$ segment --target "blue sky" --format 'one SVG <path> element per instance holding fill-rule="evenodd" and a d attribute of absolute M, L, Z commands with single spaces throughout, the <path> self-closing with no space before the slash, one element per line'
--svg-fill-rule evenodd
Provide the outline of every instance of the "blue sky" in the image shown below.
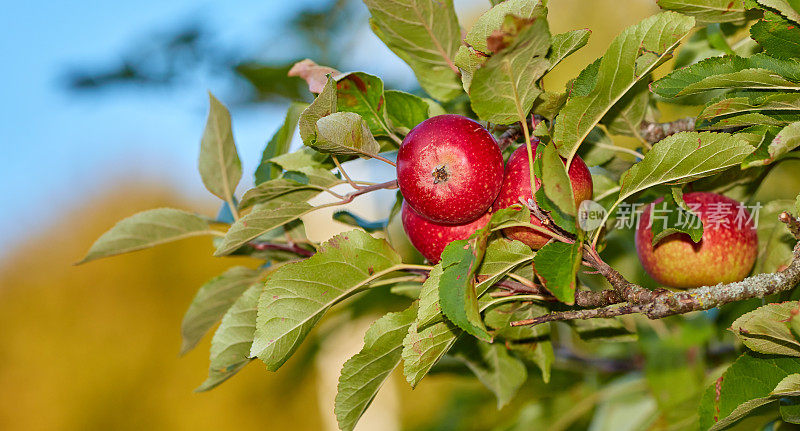
<path fill-rule="evenodd" d="M 200 72 L 170 89 L 126 87 L 78 94 L 65 88 L 64 75 L 72 67 L 113 65 L 127 50 L 188 23 L 201 22 L 214 31 L 214 40 L 265 60 L 306 55 L 288 36 L 278 44 L 268 42 L 283 22 L 299 8 L 317 3 L 313 0 L 231 0 L 224 2 L 177 0 L 142 0 L 135 2 L 77 2 L 22 2 L 6 3 L 0 16 L 2 65 L 0 69 L 0 143 L 5 162 L 0 170 L 0 239 L 4 248 L 53 224 L 61 214 L 78 207 L 117 184 L 145 179 L 147 183 L 164 182 L 208 208 L 218 203 L 205 190 L 196 171 L 197 153 L 207 111 L 207 89 L 212 91 L 224 102 L 229 103 L 237 97 L 230 83 Z M 657 9 L 650 0 L 636 0 L 624 11 L 608 8 L 615 0 L 597 0 L 591 4 L 599 10 L 609 10 L 607 15 L 573 12 L 586 6 L 583 0 L 561 0 L 550 5 L 551 30 L 558 32 L 589 26 L 594 30 L 588 47 L 563 63 L 564 71 L 579 70 L 598 56 L 618 31 Z M 409 68 L 383 46 L 366 25 L 366 8 L 360 7 L 364 15 L 354 17 L 355 46 L 348 47 L 342 58 L 343 70 L 361 70 L 384 77 L 404 89 L 415 81 Z M 264 145 L 282 120 L 284 106 L 262 104 L 232 107 L 234 131 L 245 172 L 240 191 L 252 183 L 252 174 Z M 468 27 L 476 14 L 489 8 L 489 0 L 454 0 L 463 26 Z M 557 80 L 567 82 L 572 72 Z"/>
<path fill-rule="evenodd" d="M 62 78 L 70 67 L 111 64 L 130 46 L 161 32 L 169 32 L 185 22 L 202 21 L 215 30 L 214 38 L 264 58 L 280 56 L 292 45 L 268 46 L 265 41 L 272 28 L 309 0 L 288 2 L 242 0 L 215 2 L 141 0 L 136 2 L 48 2 L 47 6 L 34 2 L 7 3 L 0 17 L 0 50 L 4 58 L 0 74 L 0 92 L 4 99 L 0 109 L 0 143 L 6 162 L 0 173 L 0 193 L 4 202 L 0 217 L 0 239 L 7 246 L 53 223 L 63 213 L 98 195 L 116 182 L 144 178 L 168 182 L 191 198 L 214 202 L 206 193 L 196 171 L 197 150 L 207 111 L 207 89 L 225 100 L 231 85 L 200 74 L 174 88 L 162 89 L 128 87 L 80 94 L 67 89 Z M 266 104 L 233 109 L 235 135 L 245 170 L 245 187 L 262 149 L 282 118 L 282 106 Z M 409 69 L 380 45 L 365 25 L 359 26 L 364 35 L 344 63 L 367 65 L 359 69 L 392 76 L 395 82 L 412 83 Z"/>

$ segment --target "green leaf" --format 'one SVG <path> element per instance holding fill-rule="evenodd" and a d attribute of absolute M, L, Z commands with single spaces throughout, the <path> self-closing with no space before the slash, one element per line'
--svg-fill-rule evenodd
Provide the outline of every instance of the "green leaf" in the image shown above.
<path fill-rule="evenodd" d="M 646 76 L 655 68 L 671 57 L 673 51 L 681 40 L 690 32 L 695 23 L 694 19 L 672 12 L 664 12 L 648 18 L 638 24 L 626 29 L 614 39 L 601 60 L 597 76 L 597 82 L 590 94 L 570 97 L 555 123 L 554 140 L 562 156 L 571 161 L 581 143 L 606 113 L 642 78 Z"/>
<path fill-rule="evenodd" d="M 682 184 L 717 173 L 729 167 L 740 164 L 753 149 L 745 140 L 726 133 L 698 132 L 681 132 L 670 136 L 655 144 L 642 161 L 632 166 L 622 177 L 619 202 L 637 192 L 659 184 Z"/>
<path fill-rule="evenodd" d="M 631 136 L 639 137 L 640 125 L 646 114 L 650 101 L 649 80 L 641 80 L 624 96 L 617 102 L 601 120 L 611 134 Z"/>
<path fill-rule="evenodd" d="M 635 164 L 622 175 L 620 192 L 616 202 L 609 208 L 612 209 L 635 193 L 660 184 L 679 185 L 718 173 L 732 166 L 742 163 L 753 150 L 745 139 L 725 133 L 699 132 L 679 132 L 664 139 L 654 145 L 641 162 Z M 611 213 L 610 209 L 605 216 L 602 225 L 607 220 Z"/>
<path fill-rule="evenodd" d="M 551 375 L 551 369 L 555 358 L 551 341 L 541 341 L 539 342 L 509 343 L 509 347 L 513 353 L 522 359 L 535 365 L 539 368 L 542 374 L 542 379 L 544 383 L 549 383 Z M 538 325 L 540 327 L 547 325 Z"/>
<path fill-rule="evenodd" d="M 401 361 L 402 343 L 408 331 L 416 316 L 417 306 L 414 304 L 402 312 L 386 314 L 371 325 L 364 338 L 364 346 L 358 353 L 346 361 L 342 368 L 338 384 L 338 390 L 335 401 L 335 412 L 340 430 L 349 431 L 353 429 L 360 418 L 369 406 L 382 385 Z"/>
<path fill-rule="evenodd" d="M 442 273 L 439 283 L 439 300 L 442 313 L 451 321 L 459 327 L 475 337 L 487 341 L 491 341 L 491 337 L 486 330 L 479 313 L 475 283 L 475 277 L 486 248 L 486 242 L 490 232 L 486 229 L 481 229 L 468 240 L 453 241 L 442 251 Z"/>
<path fill-rule="evenodd" d="M 788 125 L 779 132 L 769 145 L 768 150 L 771 160 L 775 160 L 792 150 L 800 146 L 800 121 Z"/>
<path fill-rule="evenodd" d="M 537 98 L 534 103 L 533 112 L 534 114 L 543 116 L 545 118 L 550 119 L 554 118 L 566 102 L 567 98 L 566 93 L 559 93 L 544 91 Z"/>
<path fill-rule="evenodd" d="M 511 45 L 491 57 L 482 67 L 475 71 L 469 90 L 473 110 L 482 120 L 502 124 L 511 124 L 525 117 L 532 107 L 535 99 L 542 92 L 536 82 L 549 68 L 550 62 L 545 58 L 550 45 L 550 36 L 546 21 L 543 17 L 537 19 L 526 28 L 519 33 Z"/>
<path fill-rule="evenodd" d="M 462 92 L 453 60 L 461 39 L 460 30 L 452 0 L 412 0 L 408 1 L 394 0 L 363 0 L 371 14 L 370 23 L 374 33 L 397 55 L 411 67 L 423 89 L 435 99 L 446 101 L 452 100 Z"/>
<path fill-rule="evenodd" d="M 479 342 L 464 346 L 454 353 L 454 357 L 462 361 L 488 389 L 494 393 L 497 399 L 497 406 L 498 410 L 510 402 L 527 379 L 527 372 L 524 364 L 518 359 L 510 355 L 504 346 L 496 343 L 492 344 Z"/>
<path fill-rule="evenodd" d="M 305 202 L 297 202 L 278 200 L 255 206 L 252 211 L 235 222 L 230 228 L 215 252 L 214 256 L 222 256 L 230 254 L 248 242 L 269 231 L 287 224 L 316 209 Z"/>
<path fill-rule="evenodd" d="M 317 121 L 336 112 L 338 103 L 336 83 L 330 75 L 322 91 L 308 107 L 301 113 L 298 124 L 299 132 L 302 140 L 305 145 L 313 147 L 318 140 Z"/>
<path fill-rule="evenodd" d="M 372 134 L 376 136 L 387 136 L 392 132 L 389 126 L 384 97 L 384 85 L 382 80 L 378 77 L 361 72 L 352 72 L 337 79 L 337 108 L 339 112 L 350 112 L 358 114 L 363 118 Z"/>
<path fill-rule="evenodd" d="M 201 143 L 198 168 L 205 187 L 213 194 L 232 205 L 235 190 L 242 175 L 241 163 L 237 153 L 232 132 L 230 114 L 225 106 L 209 93 L 210 109 Z"/>
<path fill-rule="evenodd" d="M 404 362 L 404 376 L 413 389 L 419 382 L 453 345 L 463 331 L 446 320 L 419 330 L 416 323 L 410 325 L 408 333 L 403 341 L 402 357 Z"/>
<path fill-rule="evenodd" d="M 762 353 L 800 357 L 800 343 L 792 333 L 788 323 L 792 316 L 792 311 L 799 309 L 796 301 L 780 303 L 770 303 L 740 317 L 731 324 L 731 329 L 740 341 L 752 350 Z"/>
<path fill-rule="evenodd" d="M 589 38 L 591 34 L 591 30 L 587 29 L 580 29 L 558 34 L 552 36 L 550 52 L 548 58 L 551 64 L 549 69 L 553 68 L 565 58 L 584 46 L 588 43 Z"/>
<path fill-rule="evenodd" d="M 299 118 L 301 114 L 309 104 L 298 102 L 292 102 L 288 109 L 283 124 L 273 136 L 263 151 L 261 161 L 255 172 L 255 184 L 258 185 L 264 182 L 278 177 L 282 170 L 272 162 L 270 160 L 275 157 L 288 153 Z"/>
<path fill-rule="evenodd" d="M 435 265 L 430 272 L 428 277 L 423 284 L 420 293 L 419 310 L 417 318 L 417 328 L 424 328 L 434 323 L 441 322 L 443 318 L 439 301 L 439 284 L 442 273 L 442 264 L 440 263 Z"/>
<path fill-rule="evenodd" d="M 676 70 L 664 77 L 654 82 L 651 86 L 652 91 L 663 97 L 670 98 L 717 89 L 730 88 L 772 90 L 795 90 L 800 89 L 800 84 L 795 83 L 800 80 L 800 62 L 796 60 L 782 60 L 762 54 L 757 54 L 746 58 L 735 56 L 713 57 L 684 68 Z"/>
<path fill-rule="evenodd" d="M 709 431 L 713 431 L 724 430 L 757 409 L 768 404 L 786 397 L 796 397 L 800 396 L 800 374 L 795 373 L 785 377 L 768 396 L 747 401 L 741 404 L 737 407 L 726 417 L 718 421 Z M 783 410 L 783 405 L 780 409 Z"/>
<path fill-rule="evenodd" d="M 684 202 L 682 196 L 682 190 L 678 187 L 673 187 L 672 192 L 666 196 L 661 204 L 653 204 L 651 207 L 651 229 L 653 234 L 652 243 L 654 247 L 665 238 L 670 235 L 676 233 L 684 233 L 690 236 L 693 242 L 698 243 L 702 239 L 703 231 L 703 226 L 702 221 Z"/>
<path fill-rule="evenodd" d="M 782 59 L 796 59 L 800 58 L 800 27 L 789 23 L 786 19 L 769 11 L 764 11 L 764 19 L 758 21 L 750 27 L 750 32 L 751 38 L 764 48 L 765 52 L 772 56 Z"/>
<path fill-rule="evenodd" d="M 259 357 L 271 372 L 277 370 L 294 352 L 313 327 L 330 307 L 351 295 L 366 288 L 370 282 L 394 270 L 401 263 L 400 258 L 385 240 L 374 238 L 361 230 L 354 230 L 335 236 L 321 245 L 316 254 L 305 260 L 284 265 L 270 277 L 259 300 L 257 326 L 250 355 Z"/>
<path fill-rule="evenodd" d="M 339 155 L 355 155 L 373 157 L 380 151 L 380 146 L 371 133 L 365 121 L 358 114 L 350 112 L 336 112 L 318 120 L 316 126 L 317 130 L 316 141 L 308 145 L 319 151 Z"/>
<path fill-rule="evenodd" d="M 208 377 L 204 383 L 194 391 L 199 392 L 211 390 L 235 374 L 251 361 L 249 354 L 255 329 L 256 317 L 256 306 L 263 287 L 260 283 L 251 286 L 235 301 L 222 318 L 221 324 L 213 336 L 211 343 Z"/>
<path fill-rule="evenodd" d="M 538 148 L 541 155 L 542 163 L 540 180 L 545 193 L 550 200 L 558 206 L 563 212 L 574 217 L 577 213 L 577 209 L 570 179 L 565 166 L 554 145 L 540 146 Z"/>
<path fill-rule="evenodd" d="M 389 90 L 384 93 L 386 102 L 386 108 L 388 117 L 393 129 L 404 135 L 421 122 L 428 118 L 429 107 L 425 100 L 421 98 L 411 94 L 393 90 Z"/>
<path fill-rule="evenodd" d="M 616 157 L 616 152 L 605 146 L 614 145 L 613 141 L 600 127 L 596 127 L 590 132 L 585 141 L 589 145 L 581 148 L 581 156 L 584 161 L 589 167 L 603 165 Z M 596 193 L 598 190 L 596 183 L 593 189 Z M 614 186 L 619 185 L 615 183 Z"/>
<path fill-rule="evenodd" d="M 462 79 L 465 89 L 469 89 L 474 72 L 485 63 L 492 54 L 486 40 L 497 31 L 501 30 L 507 15 L 511 15 L 527 20 L 545 16 L 545 10 L 538 0 L 507 0 L 493 7 L 477 19 L 464 38 L 464 44 L 459 46 L 455 59 L 455 64 L 462 70 Z"/>
<path fill-rule="evenodd" d="M 487 326 L 493 329 L 494 334 L 508 341 L 542 341 L 549 338 L 550 330 L 550 325 L 546 324 L 531 326 L 520 326 L 514 327 L 510 326 L 510 322 L 529 319 L 547 314 L 550 311 L 545 307 L 536 303 L 531 302 L 529 303 L 519 303 L 505 304 L 487 309 L 485 320 Z"/>
<path fill-rule="evenodd" d="M 740 166 L 744 169 L 765 165 L 770 163 L 769 157 L 768 146 L 780 130 L 779 127 L 763 125 L 749 126 L 735 134 L 736 136 L 746 140 L 751 145 L 756 148 L 753 153 L 747 156 Z"/>
<path fill-rule="evenodd" d="M 799 6 L 795 1 L 789 0 L 790 1 L 782 0 L 755 0 L 761 5 L 767 8 L 775 10 L 783 16 L 792 21 L 796 24 L 800 24 L 800 11 L 798 11 Z"/>
<path fill-rule="evenodd" d="M 711 385 L 704 394 L 699 409 L 701 429 L 724 429 L 728 424 L 736 421 L 740 417 L 747 413 L 747 406 L 737 412 L 735 418 L 725 419 L 734 413 L 739 406 L 750 401 L 776 394 L 775 389 L 782 391 L 796 378 L 781 382 L 789 376 L 800 372 L 800 358 L 777 356 L 764 356 L 757 353 L 748 352 L 738 358 L 726 371 L 721 378 L 721 382 Z M 772 406 L 777 416 L 778 403 L 775 402 Z M 757 425 L 751 424 L 749 429 L 758 429 Z"/>
<path fill-rule="evenodd" d="M 765 273 L 774 272 L 789 264 L 793 256 L 792 250 L 796 241 L 792 236 L 784 223 L 780 222 L 778 218 L 779 214 L 792 206 L 792 200 L 777 200 L 766 203 L 759 211 L 757 228 L 759 252 L 754 271 L 756 273 Z"/>
<path fill-rule="evenodd" d="M 249 286 L 257 282 L 260 274 L 255 270 L 238 266 L 230 269 L 221 275 L 210 280 L 199 289 L 187 311 L 183 319 L 181 330 L 183 340 L 180 354 L 185 354 L 195 346 L 209 329 L 223 317 L 228 310 Z"/>
<path fill-rule="evenodd" d="M 478 297 L 482 295 L 510 272 L 522 265 L 530 262 L 533 258 L 533 253 L 529 247 L 519 241 L 503 239 L 501 238 L 488 243 L 483 259 L 478 270 L 478 283 L 474 286 Z M 423 285 L 420 295 L 420 308 L 417 322 L 419 328 L 424 328 L 443 319 L 439 302 L 439 280 L 442 272 L 441 263 L 436 265 L 430 273 L 428 278 Z M 497 217 L 498 213 L 503 214 L 499 212 L 492 217 L 496 221 L 501 219 Z M 527 215 L 523 221 L 528 222 L 531 216 Z M 522 212 L 511 210 L 515 213 Z"/>
<path fill-rule="evenodd" d="M 478 282 L 476 286 L 476 291 L 479 296 L 483 295 L 490 287 L 502 279 L 507 274 L 520 266 L 530 262 L 533 258 L 533 252 L 528 246 L 519 241 L 504 239 L 498 239 L 490 242 L 487 247 L 482 261 L 478 270 Z M 530 220 L 528 215 L 526 222 Z"/>
<path fill-rule="evenodd" d="M 723 99 L 715 103 L 709 105 L 697 116 L 698 120 L 703 119 L 709 119 L 721 116 L 746 112 L 773 111 L 796 111 L 800 110 L 800 94 L 792 93 L 780 93 L 776 94 L 769 94 L 764 97 L 732 97 Z"/>
<path fill-rule="evenodd" d="M 301 168 L 297 171 L 289 171 L 280 178 L 276 178 L 262 183 L 252 189 L 245 192 L 239 205 L 241 209 L 248 208 L 254 205 L 263 204 L 278 197 L 282 197 L 287 200 L 300 201 L 306 201 L 321 192 L 334 186 L 345 182 L 326 169 L 314 168 Z"/>
<path fill-rule="evenodd" d="M 582 261 L 582 244 L 579 240 L 572 244 L 551 241 L 538 251 L 534 258 L 534 266 L 537 277 L 546 289 L 560 301 L 570 305 L 575 303 L 576 275 Z"/>
<path fill-rule="evenodd" d="M 97 259 L 139 250 L 178 240 L 195 236 L 214 234 L 205 219 L 197 215 L 176 209 L 160 208 L 140 212 L 120 221 L 96 240 L 84 258 L 75 264 L 82 264 Z"/>
<path fill-rule="evenodd" d="M 736 114 L 722 118 L 718 121 L 710 122 L 703 120 L 696 123 L 695 130 L 710 130 L 714 131 L 735 128 L 761 125 L 764 126 L 770 126 L 783 127 L 788 125 L 792 122 L 797 119 L 797 115 L 793 113 L 771 113 L 767 114 L 757 113 L 745 113 L 741 114 Z"/>
<path fill-rule="evenodd" d="M 748 13 L 742 0 L 657 0 L 657 4 L 663 9 L 679 12 L 686 15 L 693 16 L 700 24 L 715 23 L 730 23 L 743 24 L 748 18 Z"/>
<path fill-rule="evenodd" d="M 534 177 L 542 179 L 543 186 L 534 192 L 534 200 L 541 210 L 549 215 L 556 225 L 570 233 L 578 234 L 577 225 L 574 199 L 571 206 L 567 200 L 569 196 L 563 196 L 567 193 L 572 194 L 571 184 L 567 177 L 567 183 L 564 183 L 565 168 L 553 145 L 544 146 L 540 145 L 534 160 L 533 167 Z M 545 152 L 549 153 L 548 158 L 549 162 L 545 162 Z M 558 199 L 561 204 L 557 204 L 552 198 Z M 564 170 L 564 175 L 560 174 L 559 169 Z M 554 164 L 559 163 L 561 167 Z M 546 163 L 548 167 L 544 168 Z"/>
<path fill-rule="evenodd" d="M 270 162 L 281 167 L 287 171 L 301 171 L 305 169 L 319 168 L 328 170 L 335 165 L 328 160 L 330 156 L 316 151 L 309 147 L 303 147 L 294 152 L 281 155 L 270 159 Z"/>

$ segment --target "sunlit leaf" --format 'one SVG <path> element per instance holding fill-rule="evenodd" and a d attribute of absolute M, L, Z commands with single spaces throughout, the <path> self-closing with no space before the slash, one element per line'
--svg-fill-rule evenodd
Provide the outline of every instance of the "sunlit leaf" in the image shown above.
<path fill-rule="evenodd" d="M 621 182 L 620 201 L 637 192 L 659 184 L 681 184 L 714 174 L 722 170 L 739 164 L 753 149 L 746 141 L 726 133 L 697 132 L 681 132 L 668 137 L 654 145 L 652 150 L 647 153 L 642 161 L 631 167 L 622 177 Z"/>
<path fill-rule="evenodd" d="M 462 78 L 465 89 L 469 89 L 474 72 L 488 60 L 492 53 L 487 44 L 487 39 L 495 32 L 501 29 L 505 19 L 509 14 L 522 19 L 530 19 L 536 17 L 543 17 L 545 11 L 538 0 L 507 0 L 493 7 L 477 19 L 464 38 L 464 44 L 459 46 L 454 62 L 462 71 Z"/>
<path fill-rule="evenodd" d="M 698 119 L 706 119 L 733 114 L 747 112 L 770 111 L 800 111 L 800 94 L 792 93 L 779 93 L 775 94 L 768 94 L 761 97 L 734 97 L 726 98 L 706 106 L 706 108 L 698 115 Z"/>
<path fill-rule="evenodd" d="M 214 254 L 216 256 L 223 256 L 231 253 L 248 242 L 269 231 L 287 224 L 314 210 L 312 206 L 305 202 L 297 202 L 278 200 L 255 206 L 252 211 L 234 223 L 224 237 Z"/>
<path fill-rule="evenodd" d="M 337 79 L 337 107 L 339 112 L 351 112 L 359 114 L 367 124 L 372 134 L 376 136 L 387 136 L 391 131 L 388 122 L 386 108 L 386 101 L 384 97 L 384 88 L 383 81 L 378 77 L 361 72 L 353 72 Z"/>
<path fill-rule="evenodd" d="M 201 142 L 198 168 L 204 185 L 211 193 L 228 202 L 233 202 L 235 189 L 242 175 L 241 163 L 237 153 L 232 132 L 230 114 L 225 106 L 209 93 L 210 108 L 204 133 Z"/>
<path fill-rule="evenodd" d="M 406 134 L 415 126 L 429 117 L 429 107 L 425 100 L 417 96 L 399 91 L 390 90 L 385 92 L 386 107 L 387 113 L 390 123 L 394 129 L 402 134 Z"/>
<path fill-rule="evenodd" d="M 672 12 L 664 12 L 645 19 L 638 24 L 624 30 L 611 44 L 602 58 L 597 74 L 596 84 L 589 95 L 571 96 L 559 115 L 555 125 L 553 138 L 562 156 L 571 161 L 582 141 L 600 120 L 639 80 L 646 76 L 654 69 L 672 56 L 673 51 L 681 40 L 690 32 L 695 23 L 694 19 Z"/>
<path fill-rule="evenodd" d="M 403 342 L 402 356 L 404 364 L 404 374 L 410 386 L 415 387 L 419 382 L 453 345 L 458 337 L 463 331 L 449 322 L 443 321 L 419 330 L 416 323 L 412 324 Z"/>
<path fill-rule="evenodd" d="M 700 23 L 727 23 L 727 22 L 740 24 L 745 22 L 748 18 L 748 14 L 744 4 L 743 0 L 658 0 L 657 3 L 663 9 L 676 11 L 686 15 L 692 16 Z"/>
<path fill-rule="evenodd" d="M 139 250 L 195 236 L 213 234 L 206 219 L 194 214 L 175 209 L 165 208 L 160 208 L 141 212 L 122 220 L 96 240 L 86 255 L 78 264 L 84 263 L 101 258 Z"/>
<path fill-rule="evenodd" d="M 248 208 L 254 205 L 266 203 L 275 198 L 282 197 L 296 201 L 305 201 L 325 190 L 344 182 L 329 171 L 324 169 L 314 168 L 302 168 L 297 171 L 289 171 L 281 177 L 264 182 L 246 192 L 243 196 L 239 208 Z"/>
<path fill-rule="evenodd" d="M 394 0 L 363 0 L 371 14 L 370 24 L 374 32 L 391 50 L 408 64 L 414 72 L 423 89 L 434 98 L 448 102 L 462 92 L 455 66 L 453 61 L 461 39 L 460 30 L 452 0 L 412 0 L 408 1 Z"/>
<path fill-rule="evenodd" d="M 655 93 L 668 98 L 722 88 L 756 89 L 769 90 L 795 90 L 800 89 L 800 63 L 796 60 L 784 60 L 775 58 L 762 54 L 756 54 L 749 57 L 727 56 L 710 58 L 684 68 L 674 71 L 653 83 L 650 87 Z"/>
<path fill-rule="evenodd" d="M 549 67 L 549 62 L 545 57 L 550 44 L 550 36 L 546 20 L 539 18 L 518 34 L 512 44 L 490 58 L 482 67 L 475 71 L 469 91 L 473 109 L 482 120 L 503 124 L 510 124 L 524 118 L 530 110 L 536 97 L 542 92 L 536 83 Z"/>
<path fill-rule="evenodd" d="M 760 20 L 751 26 L 750 31 L 751 38 L 764 48 L 765 52 L 772 56 L 783 59 L 796 59 L 800 58 L 800 26 L 790 24 L 790 22 L 782 17 L 769 11 L 764 11 L 764 19 Z"/>
<path fill-rule="evenodd" d="M 278 369 L 296 350 L 313 327 L 330 307 L 351 295 L 367 287 L 370 282 L 391 271 L 400 263 L 400 258 L 385 240 L 374 238 L 361 230 L 353 230 L 333 237 L 322 245 L 312 257 L 296 263 L 286 264 L 271 275 L 259 300 L 256 332 L 251 350 L 251 356 L 257 356 L 273 371 Z"/>
<path fill-rule="evenodd" d="M 775 10 L 783 16 L 792 21 L 796 24 L 800 24 L 800 5 L 796 1 L 788 0 L 755 0 L 761 5 L 767 8 Z"/>
<path fill-rule="evenodd" d="M 573 304 L 575 300 L 575 293 L 577 286 L 576 275 L 582 261 L 582 244 L 579 240 L 572 244 L 551 241 L 539 250 L 534 257 L 534 266 L 537 277 L 546 289 L 555 296 L 558 300 L 567 304 Z"/>
<path fill-rule="evenodd" d="M 346 431 L 354 428 L 358 420 L 369 406 L 383 384 L 400 362 L 401 358 L 403 340 L 407 334 L 410 326 L 415 320 L 417 309 L 415 304 L 401 312 L 386 314 L 372 324 L 365 335 L 363 348 L 343 365 L 337 388 L 338 390 L 335 401 L 335 412 L 340 429 Z"/>
<path fill-rule="evenodd" d="M 713 384 L 706 389 L 699 407 L 701 429 L 710 429 L 715 426 L 719 429 L 723 429 L 730 423 L 725 418 L 734 413 L 739 406 L 752 400 L 768 397 L 772 395 L 781 382 L 789 376 L 800 372 L 800 358 L 783 356 L 766 356 L 755 353 L 748 352 L 738 358 L 726 371 L 719 382 Z M 774 402 L 773 406 L 776 417 L 778 412 L 778 403 Z M 742 411 L 740 409 L 730 422 L 734 422 Z M 719 421 L 724 421 L 721 425 L 717 425 Z"/>
<path fill-rule="evenodd" d="M 798 305 L 796 301 L 780 303 L 773 303 L 765 305 L 740 317 L 731 324 L 731 330 L 743 344 L 752 350 L 760 353 L 782 355 L 800 357 L 800 343 L 790 329 L 788 322 L 792 316 L 792 312 L 798 310 Z"/>
<path fill-rule="evenodd" d="M 255 329 L 256 317 L 256 308 L 260 294 L 263 289 L 263 285 L 259 283 L 249 287 L 233 304 L 227 311 L 223 317 L 219 327 L 215 333 L 211 342 L 209 371 L 207 380 L 195 391 L 200 392 L 212 389 L 231 377 L 251 361 L 249 354 Z"/>
<path fill-rule="evenodd" d="M 492 338 L 486 330 L 479 312 L 475 282 L 475 278 L 479 266 L 485 252 L 486 242 L 490 232 L 486 229 L 481 229 L 468 240 L 453 241 L 442 251 L 442 272 L 439 282 L 439 301 L 442 313 L 452 322 L 470 334 L 480 339 L 488 341 Z"/>
<path fill-rule="evenodd" d="M 273 136 L 263 151 L 261 161 L 255 172 L 255 184 L 257 185 L 264 182 L 278 177 L 282 170 L 269 159 L 288 153 L 291 143 L 300 115 L 308 105 L 307 103 L 293 102 L 288 109 L 283 124 Z"/>

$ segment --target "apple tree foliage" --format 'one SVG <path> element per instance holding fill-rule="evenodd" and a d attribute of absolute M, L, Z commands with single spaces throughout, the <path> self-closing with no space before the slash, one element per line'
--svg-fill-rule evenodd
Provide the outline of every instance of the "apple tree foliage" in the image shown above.
<path fill-rule="evenodd" d="M 326 335 L 314 329 L 330 314 L 341 320 L 369 310 L 383 312 L 363 336 L 363 348 L 343 365 L 334 408 L 341 430 L 351 430 L 395 369 L 414 388 L 431 372 L 470 373 L 491 391 L 505 413 L 497 429 L 759 429 L 800 423 L 800 294 L 789 292 L 651 323 L 639 318 L 578 320 L 532 326 L 510 326 L 510 322 L 576 308 L 576 292 L 603 289 L 606 281 L 582 269 L 583 245 L 590 244 L 614 260 L 631 252 L 630 236 L 614 231 L 609 219 L 618 206 L 667 196 L 669 205 L 682 206 L 682 188 L 716 191 L 746 202 L 777 164 L 798 158 L 800 142 L 800 3 L 795 0 L 658 0 L 662 11 L 622 31 L 603 53 L 563 88 L 543 88 L 543 77 L 589 41 L 590 31 L 581 29 L 555 34 L 549 30 L 545 0 L 498 0 L 467 30 L 460 26 L 451 0 L 365 0 L 373 32 L 414 71 L 423 92 L 413 94 L 386 88 L 381 78 L 361 72 L 312 76 L 321 88 L 312 103 L 292 102 L 282 125 L 265 147 L 252 189 L 237 197 L 236 189 L 243 175 L 227 108 L 213 96 L 197 164 L 205 188 L 224 202 L 218 218 L 170 208 L 151 209 L 124 219 L 97 240 L 82 262 L 134 251 L 193 236 L 211 236 L 216 256 L 247 256 L 264 261 L 258 268 L 235 266 L 201 286 L 182 323 L 184 354 L 213 329 L 208 377 L 197 390 L 214 389 L 252 361 L 276 372 L 304 345 Z M 371 184 L 347 177 L 340 164 L 357 157 L 390 164 L 404 135 L 419 122 L 447 111 L 482 120 L 497 137 L 512 127 L 522 128 L 517 141 L 536 135 L 545 146 L 530 167 L 544 184 L 536 193 L 537 204 L 574 243 L 552 241 L 537 252 L 500 234 L 503 227 L 529 225 L 529 209 L 502 210 L 469 239 L 451 243 L 434 267 L 402 259 L 385 223 L 368 222 L 348 212 L 337 212 L 335 219 L 355 227 L 320 244 L 306 237 L 302 217 L 319 209 L 348 203 L 373 190 L 393 188 L 393 183 Z M 769 202 L 760 212 L 760 250 L 754 273 L 775 272 L 791 260 L 793 240 L 776 215 L 785 210 L 800 214 L 799 199 Z M 602 228 L 587 232 L 580 228 L 565 169 L 558 156 L 570 160 L 578 154 L 592 167 L 596 199 L 607 211 Z M 658 121 L 659 109 L 670 104 L 696 106 L 695 126 L 650 143 L 639 124 Z M 505 281 L 544 286 L 548 294 L 507 294 Z M 335 201 L 313 206 L 308 200 L 327 192 Z M 298 128 L 303 145 L 293 152 L 292 137 Z M 350 183 L 352 191 L 343 195 L 331 188 Z M 703 234 L 676 224 L 668 231 Z M 399 205 L 385 211 L 395 223 Z M 615 143 L 622 135 L 636 148 Z M 532 114 L 542 121 L 529 129 Z"/>

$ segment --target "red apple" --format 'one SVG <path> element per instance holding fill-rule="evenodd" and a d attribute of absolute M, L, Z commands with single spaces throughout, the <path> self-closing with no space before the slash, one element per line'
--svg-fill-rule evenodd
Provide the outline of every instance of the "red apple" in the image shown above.
<path fill-rule="evenodd" d="M 514 204 L 520 203 L 520 198 L 528 199 L 532 198 L 529 163 L 527 148 L 523 144 L 510 156 L 506 165 L 503 183 L 501 190 L 493 206 L 494 211 L 508 207 Z M 588 168 L 581 158 L 576 156 L 568 169 L 568 173 L 573 191 L 576 209 L 582 201 L 591 199 L 593 192 L 593 182 Z M 513 227 L 502 230 L 509 238 L 521 241 L 535 250 L 540 249 L 549 241 L 550 237 L 533 229 L 522 227 Z M 533 137 L 532 142 L 533 157 L 535 157 L 539 140 Z M 540 221 L 531 215 L 531 223 L 541 227 Z M 535 186 L 537 190 L 540 186 L 539 178 L 535 178 Z"/>
<path fill-rule="evenodd" d="M 669 235 L 653 247 L 652 242 L 651 216 L 654 204 L 659 204 L 660 200 L 647 206 L 640 219 L 635 238 L 637 253 L 644 268 L 652 278 L 663 285 L 678 288 L 687 288 L 739 281 L 749 275 L 757 256 L 758 240 L 755 226 L 750 214 L 742 204 L 725 196 L 704 192 L 696 192 L 683 195 L 685 202 L 700 218 L 703 223 L 704 231 L 700 242 L 695 244 L 687 234 L 677 233 Z M 654 223 L 661 223 L 660 218 L 665 216 L 656 205 L 656 213 L 652 218 Z"/>
<path fill-rule="evenodd" d="M 473 221 L 464 224 L 456 225 L 441 224 L 433 222 L 423 217 L 404 201 L 401 214 L 403 227 L 413 245 L 427 260 L 434 264 L 439 262 L 443 250 L 451 241 L 467 239 L 473 233 L 487 224 L 491 217 L 491 213 L 487 213 Z"/>
<path fill-rule="evenodd" d="M 503 160 L 501 152 L 493 136 L 477 122 L 459 115 L 441 115 L 427 119 L 412 129 L 402 142 L 397 157 L 397 173 L 399 188 L 405 200 L 422 216 L 437 223 L 454 224 L 463 224 L 481 217 L 491 206 L 500 189 L 503 175 Z"/>

